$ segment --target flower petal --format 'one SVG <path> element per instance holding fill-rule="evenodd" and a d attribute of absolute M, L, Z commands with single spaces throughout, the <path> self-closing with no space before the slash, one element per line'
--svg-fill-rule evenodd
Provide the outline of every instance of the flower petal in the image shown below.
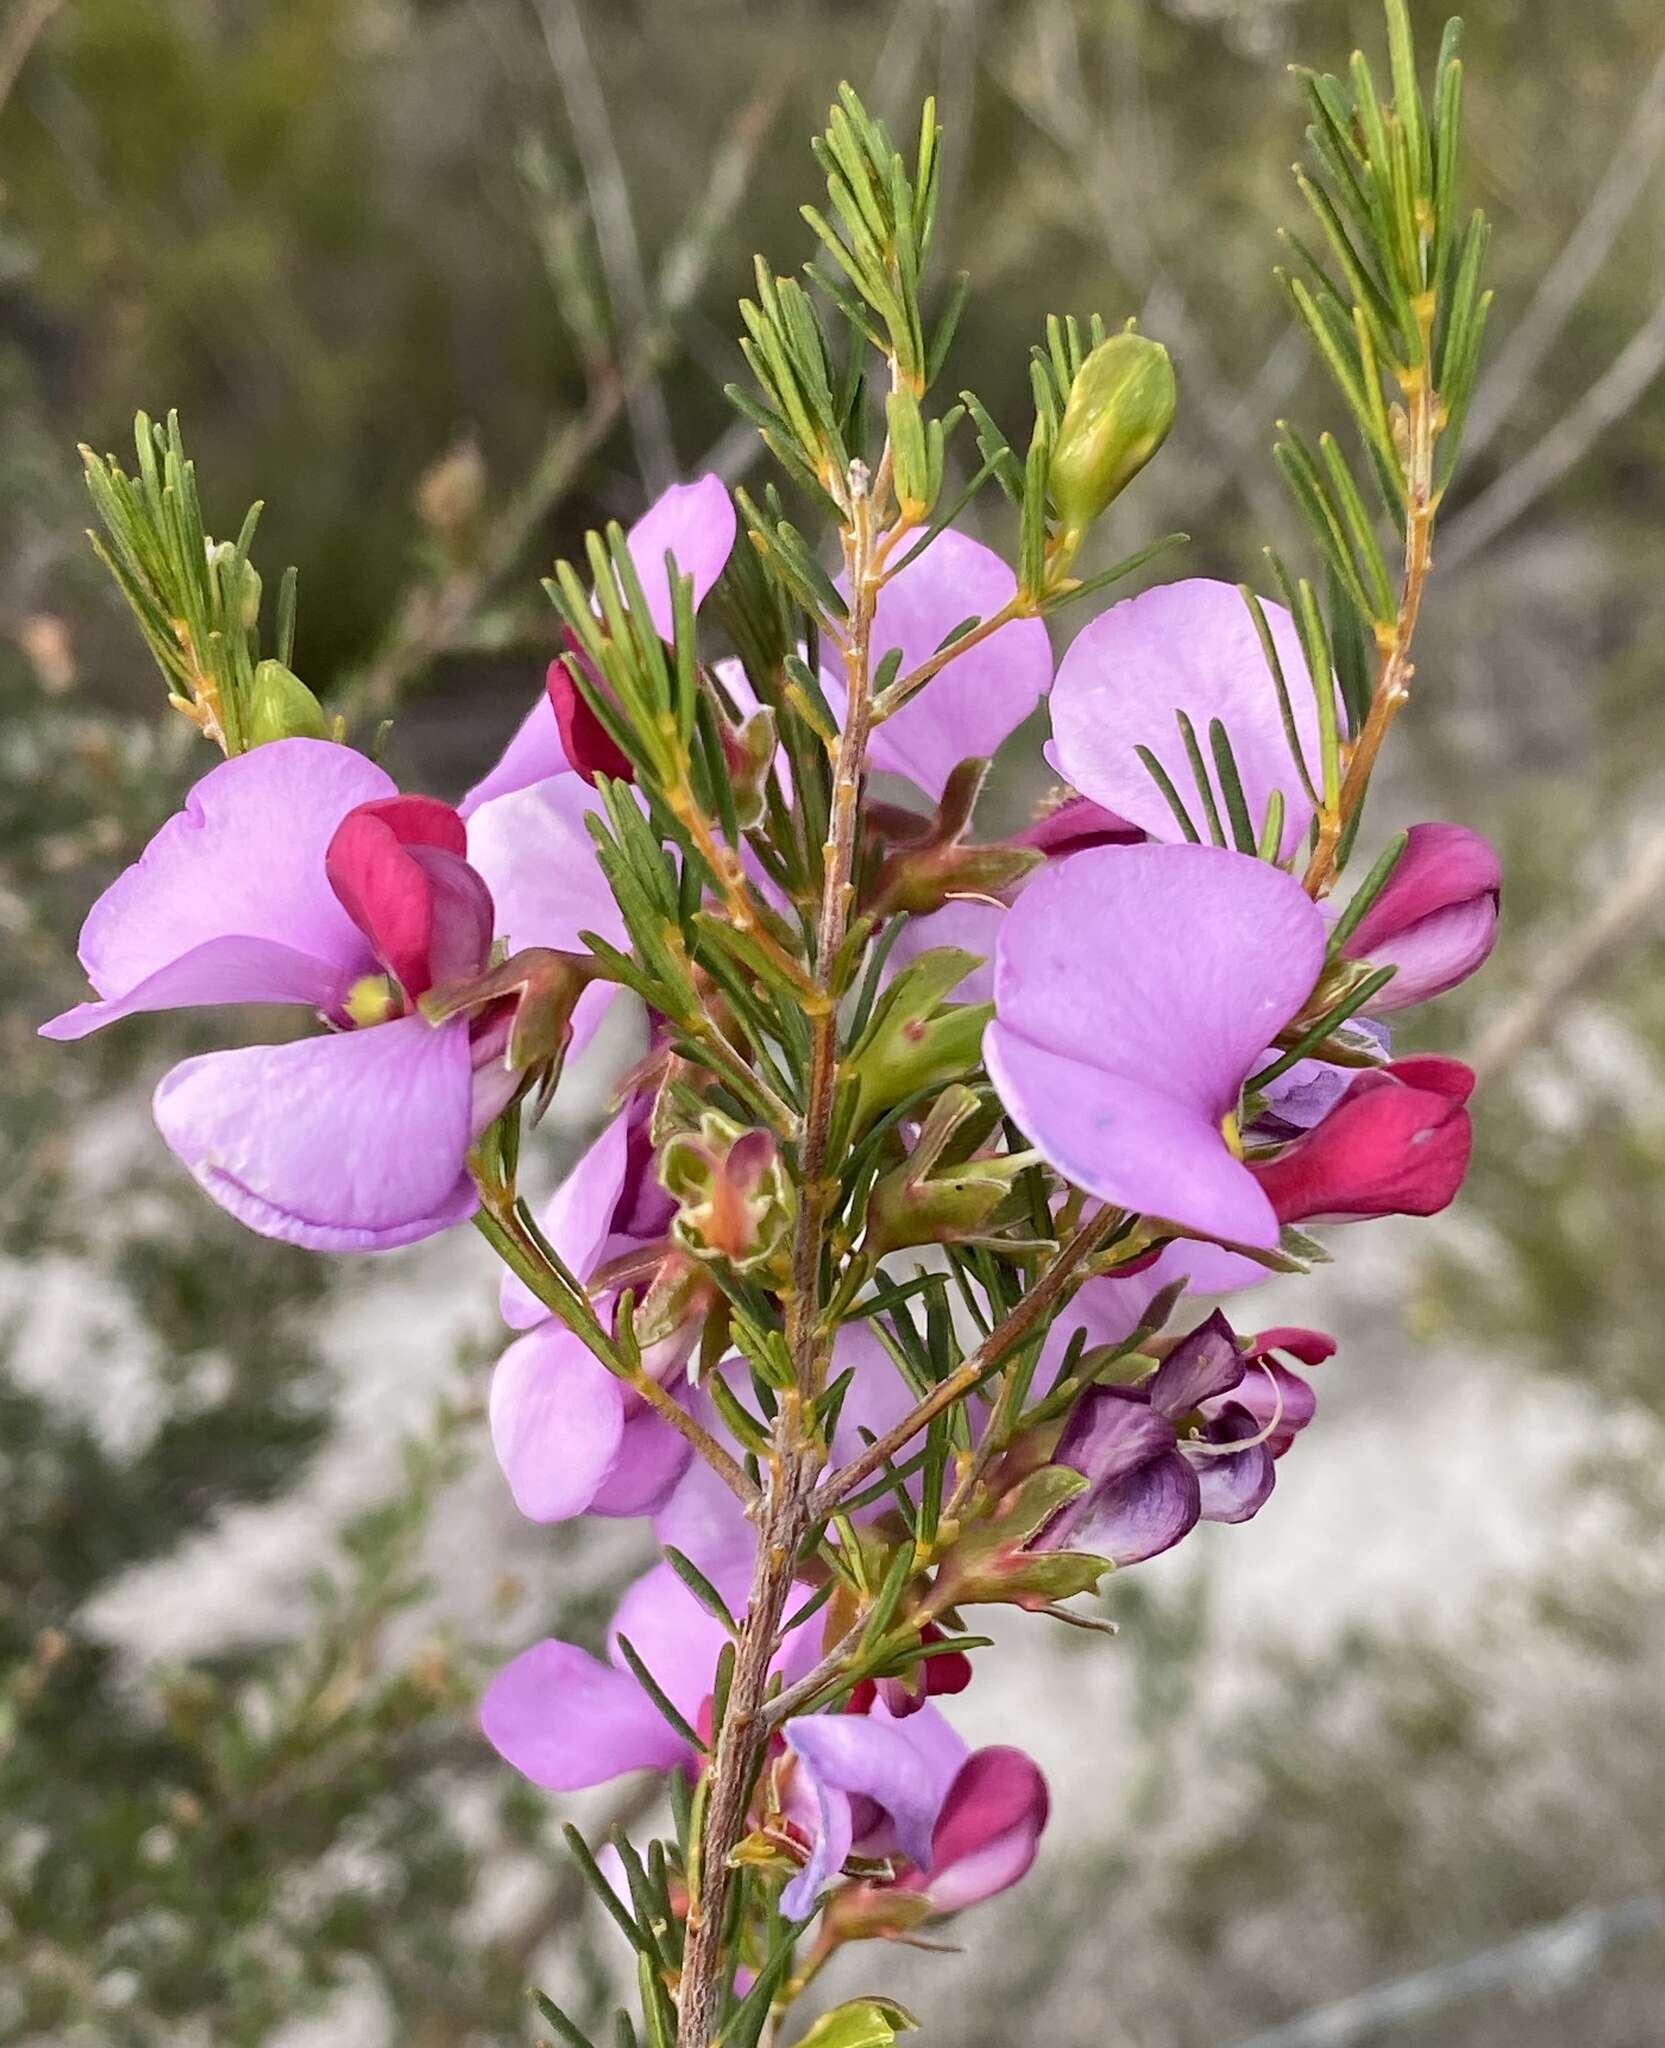
<path fill-rule="evenodd" d="M 585 1512 L 616 1463 L 625 1425 L 624 1387 L 572 1332 L 550 1320 L 509 1345 L 494 1370 L 489 1400 L 489 1423 L 493 1446 L 519 1512 L 535 1522 L 555 1522 Z"/>
<path fill-rule="evenodd" d="M 1005 916 L 996 953 L 995 1018 L 984 1040 L 989 1071 L 1009 1112 L 1056 1168 L 1101 1199 L 1235 1242 L 1270 1246 L 1277 1241 L 1277 1221 L 1249 1171 L 1227 1150 L 1220 1127 L 1262 1052 L 1308 997 L 1323 961 L 1324 921 L 1294 878 L 1250 857 L 1213 847 L 1146 845 L 1083 851 L 1035 877 Z"/>
<path fill-rule="evenodd" d="M 627 1161 L 630 1113 L 628 1108 L 609 1121 L 576 1162 L 547 1203 L 539 1220 L 542 1233 L 579 1280 L 588 1280 L 613 1229 L 614 1217 L 624 1185 Z M 500 1286 L 500 1313 L 511 1328 L 528 1329 L 548 1319 L 549 1311 L 520 1279 L 506 1271 Z"/>
<path fill-rule="evenodd" d="M 1406 846 L 1390 878 L 1342 948 L 1347 958 L 1398 967 L 1395 976 L 1372 1001 L 1372 1010 L 1385 1013 L 1425 1000 L 1454 987 L 1485 962 L 1496 940 L 1502 872 L 1498 854 L 1484 838 L 1462 826 L 1434 822 L 1410 826 Z"/>
<path fill-rule="evenodd" d="M 546 691 L 540 694 L 492 768 L 468 790 L 458 806 L 459 813 L 468 820 L 486 803 L 570 771 L 571 764 L 567 756 L 552 701 Z"/>
<path fill-rule="evenodd" d="M 1194 1527 L 1201 1514 L 1201 1491 L 1191 1466 L 1177 1450 L 1144 1464 L 1114 1485 L 1086 1497 L 1087 1507 L 1068 1530 L 1068 1548 L 1106 1558 L 1119 1567 L 1144 1561 L 1173 1547 Z"/>
<path fill-rule="evenodd" d="M 645 1407 L 632 1412 L 628 1408 L 617 1457 L 609 1474 L 598 1486 L 588 1511 L 596 1515 L 626 1518 L 652 1514 L 662 1508 L 689 1467 L 693 1454 L 687 1441 L 657 1413 Z"/>
<path fill-rule="evenodd" d="M 1038 619 L 1015 620 L 951 662 L 899 711 L 875 728 L 868 756 L 873 767 L 905 776 L 932 798 L 940 798 L 952 769 L 963 759 L 992 755 L 1008 735 L 1029 716 L 1052 680 L 1052 658 L 1046 628 Z M 901 675 L 929 660 L 949 634 L 972 618 L 992 618 L 1016 593 L 1016 580 L 1010 568 L 991 550 L 950 528 L 886 584 L 875 607 L 870 639 L 875 667 L 890 650 L 901 650 Z M 847 698 L 835 651 L 823 664 L 821 682 L 833 709 L 841 715 Z"/>
<path fill-rule="evenodd" d="M 1211 764 L 1209 724 L 1218 717 L 1230 737 L 1252 823 L 1259 830 L 1273 788 L 1286 800 L 1282 855 L 1295 853 L 1313 813 L 1289 750 L 1274 684 L 1251 614 L 1236 586 L 1207 579 L 1190 579 L 1153 588 L 1116 605 L 1083 628 L 1063 658 L 1051 699 L 1056 764 L 1075 788 L 1163 841 L 1180 836 L 1174 813 L 1135 750 L 1142 744 L 1161 762 L 1200 832 L 1207 818 L 1175 714 L 1188 714 L 1204 757 Z M 1309 674 L 1292 616 L 1284 607 L 1267 602 L 1263 608 L 1285 679 L 1302 752 L 1315 785 L 1318 779 L 1318 719 Z M 1222 818 L 1226 809 L 1217 789 L 1213 798 Z"/>
<path fill-rule="evenodd" d="M 328 885 L 324 853 L 341 819 L 358 804 L 394 795 L 394 785 L 382 770 L 352 749 L 329 742 L 297 738 L 270 743 L 222 763 L 204 776 L 142 854 L 101 896 L 82 925 L 80 959 L 102 1001 L 55 1019 L 48 1035 L 70 1038 L 139 1009 L 180 1007 L 207 1001 L 301 1001 L 331 1009 L 352 980 L 373 966 L 367 946 Z M 239 951 L 227 941 L 255 942 Z"/>
<path fill-rule="evenodd" d="M 369 1029 L 205 1055 L 182 1062 L 162 1079 L 153 1106 L 162 1136 L 213 1199 L 257 1232 L 321 1251 L 387 1250 L 436 1233 L 471 1215 L 478 1199 L 465 1165 L 471 1134 L 472 1077 L 467 1024 L 460 1020 L 437 1029 L 417 1015 Z"/>
<path fill-rule="evenodd" d="M 1430 1059 L 1403 1061 L 1359 1076 L 1326 1118 L 1271 1161 L 1256 1164 L 1255 1175 L 1282 1222 L 1395 1214 L 1433 1215 L 1453 1201 L 1467 1169 L 1473 1130 L 1463 1103 L 1474 1076 L 1460 1061 Z"/>
<path fill-rule="evenodd" d="M 729 1637 L 721 1623 L 698 1602 L 668 1564 L 660 1563 L 638 1578 L 624 1594 L 615 1613 L 608 1635 L 610 1660 L 622 1671 L 628 1668 L 617 1646 L 619 1637 L 626 1637 L 661 1689 L 690 1722 L 697 1721 L 703 1702 L 711 1695 L 719 1656 Z"/>
<path fill-rule="evenodd" d="M 1153 1410 L 1175 1422 L 1205 1402 L 1237 1387 L 1244 1377 L 1245 1363 L 1234 1334 L 1224 1315 L 1217 1310 L 1175 1345 L 1144 1388 Z"/>
<path fill-rule="evenodd" d="M 623 921 L 599 864 L 584 820 L 600 804 L 595 792 L 575 775 L 563 775 L 481 805 L 469 819 L 469 862 L 489 888 L 495 904 L 498 933 L 512 952 L 534 947 L 583 952 L 579 936 L 585 929 L 624 949 L 629 943 Z M 576 1007 L 568 1058 L 574 1057 L 590 1039 L 617 990 L 599 982 L 584 993 Z"/>
<path fill-rule="evenodd" d="M 668 1770 L 688 1760 L 690 1753 L 629 1674 L 620 1673 L 573 1645 L 547 1638 L 523 1652 L 493 1678 L 481 1702 L 480 1724 L 488 1740 L 503 1758 L 535 1783 L 549 1790 L 571 1791 L 597 1785 L 639 1768 Z"/>
<path fill-rule="evenodd" d="M 967 1748 L 939 1713 L 928 1704 L 901 1720 L 893 1719 L 879 1699 L 865 1715 L 821 1714 L 789 1721 L 785 1731 L 787 1745 L 802 1766 L 819 1819 L 810 1861 L 783 1893 L 783 1909 L 794 1918 L 803 1917 L 851 1851 L 850 1798 L 874 1801 L 888 1818 L 901 1851 L 917 1866 L 929 1866 L 932 1831 Z"/>
<path fill-rule="evenodd" d="M 1260 1435 L 1262 1424 L 1249 1409 L 1233 1400 L 1227 1403 L 1210 1424 L 1202 1441 L 1212 1444 L 1244 1443 L 1245 1447 L 1220 1457 L 1198 1449 L 1191 1455 L 1197 1475 L 1202 1518 L 1230 1525 L 1250 1520 L 1270 1496 L 1275 1483 L 1274 1456 L 1269 1442 L 1247 1441 Z"/>
<path fill-rule="evenodd" d="M 718 580 L 733 548 L 737 527 L 734 505 L 720 477 L 710 472 L 687 484 L 669 486 L 631 528 L 625 540 L 646 600 L 648 612 L 661 638 L 669 643 L 674 635 L 673 605 L 663 557 L 671 552 L 679 573 L 693 578 L 693 603 L 696 610 Z"/>
<path fill-rule="evenodd" d="M 992 1746 L 975 1751 L 962 1765 L 951 1786 L 933 1832 L 929 1870 L 918 1883 L 939 1912 L 951 1914 L 995 1895 L 1019 1881 L 1033 1864 L 1050 1809 L 1046 1780 L 1032 1758 L 1013 1746 Z"/>
<path fill-rule="evenodd" d="M 256 937 L 228 936 L 204 942 L 165 964 L 114 999 L 81 1003 L 40 1026 L 41 1036 L 56 1040 L 78 1040 L 104 1025 L 132 1014 L 214 1004 L 299 1002 L 326 1013 L 337 1010 L 358 973 L 372 971 L 375 962 L 366 946 L 354 970 L 346 971 L 331 962 L 274 941 Z"/>

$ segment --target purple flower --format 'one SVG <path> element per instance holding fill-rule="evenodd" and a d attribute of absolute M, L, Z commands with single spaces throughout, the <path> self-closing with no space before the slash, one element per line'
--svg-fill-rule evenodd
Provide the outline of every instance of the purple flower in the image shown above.
<path fill-rule="evenodd" d="M 1275 1246 L 1279 1225 L 1270 1203 L 1223 1134 L 1246 1078 L 1311 993 L 1325 954 L 1324 920 L 1292 877 L 1245 855 L 1213 847 L 1147 845 L 1084 851 L 1039 874 L 1005 915 L 995 960 L 995 1017 L 983 1041 L 989 1072 L 1003 1103 L 1030 1141 L 1071 1181 L 1108 1202 L 1237 1244 Z"/>
<path fill-rule="evenodd" d="M 549 1313 L 518 1277 L 504 1276 L 500 1310 L 511 1327 L 527 1332 L 508 1347 L 495 1368 L 488 1406 L 493 1446 L 519 1511 L 536 1522 L 554 1522 L 585 1512 L 629 1516 L 660 1508 L 688 1466 L 689 1450 L 683 1438 Z M 541 1219 L 543 1234 L 581 1282 L 608 1267 L 618 1285 L 596 1290 L 596 1311 L 607 1320 L 627 1275 L 639 1302 L 638 1331 L 657 1340 L 644 1345 L 643 1366 L 663 1383 L 677 1380 L 692 1348 L 708 1298 L 708 1282 L 695 1265 L 665 1241 L 674 1206 L 653 1178 L 645 1099 L 628 1106 L 605 1127 L 555 1193 Z"/>
<path fill-rule="evenodd" d="M 1283 792 L 1285 815 L 1280 854 L 1294 855 L 1313 815 L 1286 737 L 1273 681 L 1251 614 L 1235 585 L 1196 578 L 1156 587 L 1114 606 L 1083 629 L 1064 656 L 1051 697 L 1054 764 L 1074 788 L 1161 841 L 1174 840 L 1181 831 L 1169 804 L 1135 749 L 1143 745 L 1161 762 L 1199 832 L 1208 815 L 1176 716 L 1188 715 L 1205 763 L 1212 761 L 1208 727 L 1218 718 L 1230 736 L 1251 820 L 1258 832 L 1273 789 Z M 1263 606 L 1284 676 L 1301 751 L 1315 786 L 1318 780 L 1318 724 L 1313 692 L 1293 618 L 1281 605 Z M 1214 806 L 1225 816 L 1222 794 L 1211 789 Z"/>
<path fill-rule="evenodd" d="M 1052 678 L 1049 636 L 1038 618 L 1013 621 L 951 662 L 898 712 L 874 728 L 868 757 L 872 768 L 905 777 L 933 799 L 940 799 L 951 772 L 963 759 L 987 756 L 1034 710 Z M 901 651 L 900 676 L 909 673 L 935 654 L 949 635 L 972 619 L 993 617 L 1016 593 L 1016 577 L 993 550 L 947 529 L 916 559 L 907 563 L 884 587 L 876 606 L 870 641 L 875 668 L 892 649 Z M 820 679 L 832 708 L 841 714 L 847 698 L 837 647 L 827 648 Z"/>
<path fill-rule="evenodd" d="M 1050 1807 L 1045 1781 L 1034 1761 L 1015 1748 L 995 1747 L 972 1752 L 936 1709 L 927 1705 L 898 1718 L 880 1696 L 859 1712 L 826 1713 L 789 1722 L 784 1733 L 790 1760 L 775 1772 L 781 1815 L 805 1853 L 804 1866 L 782 1893 L 782 1910 L 796 1919 L 806 1916 L 851 1855 L 897 1858 L 902 1864 L 893 1883 L 862 1883 L 834 1909 L 841 1932 L 885 1932 L 893 1914 L 904 1929 L 918 1912 L 896 1913 L 890 1901 L 922 1895 L 935 1914 L 951 1914 L 994 1895 L 1022 1878 L 1033 1862 Z"/>
<path fill-rule="evenodd" d="M 1397 967 L 1395 975 L 1372 1000 L 1372 1011 L 1399 1010 L 1450 990 L 1484 963 L 1496 940 L 1502 873 L 1500 859 L 1486 839 L 1460 825 L 1422 822 L 1409 828 L 1406 846 L 1389 879 L 1343 946 L 1344 957 Z"/>
<path fill-rule="evenodd" d="M 673 608 L 664 558 L 670 552 L 680 573 L 693 577 L 693 600 L 697 607 L 714 587 L 733 547 L 737 517 L 722 479 L 709 473 L 688 484 L 669 487 L 627 533 L 627 544 L 655 628 L 667 642 L 673 637 Z M 481 805 L 572 770 L 572 762 L 548 691 L 539 697 L 491 771 L 468 791 L 459 808 L 469 818 Z"/>
<path fill-rule="evenodd" d="M 1084 1474 L 1089 1486 L 1051 1521 L 1036 1547 L 1085 1551 L 1123 1566 L 1143 1561 L 1176 1545 L 1202 1519 L 1240 1523 L 1256 1514 L 1274 1488 L 1274 1461 L 1312 1414 L 1311 1393 L 1287 1367 L 1265 1368 L 1240 1346 L 1224 1316 L 1217 1312 L 1173 1348 L 1151 1378 L 1136 1385 L 1093 1386 L 1076 1401 L 1053 1460 Z M 1256 1344 L 1311 1338 L 1317 1333 L 1273 1331 Z"/>

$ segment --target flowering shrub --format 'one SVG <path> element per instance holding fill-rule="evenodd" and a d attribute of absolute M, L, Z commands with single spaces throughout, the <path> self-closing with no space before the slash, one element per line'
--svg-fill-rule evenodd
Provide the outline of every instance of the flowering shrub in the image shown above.
<path fill-rule="evenodd" d="M 1312 78 L 1314 180 L 1302 180 L 1330 252 L 1288 287 L 1356 423 L 1378 520 L 1337 441 L 1286 434 L 1278 455 L 1320 554 L 1320 586 L 1272 560 L 1281 604 L 1213 580 L 1169 581 L 1102 612 L 1054 669 L 1047 619 L 1143 568 L 1166 542 L 1096 575 L 1077 571 L 1098 519 L 1159 452 L 1178 403 L 1174 367 L 1154 339 L 1053 319 L 1034 360 L 1035 426 L 1021 458 L 975 396 L 932 410 L 963 293 L 924 317 L 941 139 L 928 105 L 911 165 L 846 89 L 818 146 L 832 212 L 805 211 L 826 256 L 806 287 L 763 266 L 743 314 L 755 392 L 736 392 L 802 504 L 701 478 L 666 492 L 628 534 L 611 527 L 548 583 L 563 650 L 499 764 L 455 807 L 395 790 L 294 674 L 292 580 L 266 657 L 250 545 L 207 542 L 177 430 L 140 423 L 138 476 L 88 457 L 113 567 L 183 708 L 226 755 L 88 916 L 80 953 L 97 996 L 44 1027 L 70 1039 L 143 1009 L 293 1003 L 317 1030 L 184 1061 L 156 1090 L 158 1128 L 209 1196 L 258 1232 L 322 1250 L 376 1252 L 473 1220 L 506 1267 L 490 1433 L 517 1508 L 539 1523 L 588 1514 L 649 1519 L 662 1559 L 623 1596 L 601 1656 L 555 1639 L 528 1646 L 488 1687 L 480 1724 L 509 1765 L 556 1792 L 661 1772 L 674 1823 L 666 1840 L 579 1857 L 637 1951 L 647 2039 L 750 2048 L 841 1946 L 909 1935 L 1018 1881 L 1037 1856 L 1048 1792 L 1021 1750 L 966 1747 L 941 1704 L 974 1682 L 982 1605 L 1093 1625 L 1071 1601 L 1212 1522 L 1253 1517 L 1315 1409 L 1306 1375 L 1334 1346 L 1307 1329 L 1238 1334 L 1239 1312 L 1193 1306 L 1326 1258 L 1307 1225 L 1444 1208 L 1468 1163 L 1470 1072 L 1451 1058 L 1393 1058 L 1384 1017 L 1454 986 L 1491 950 L 1500 878 L 1491 850 L 1458 825 L 1411 826 L 1339 900 L 1383 737 L 1411 691 L 1412 642 L 1484 321 L 1482 222 L 1456 227 L 1453 188 L 1461 73 L 1448 35 L 1428 113 L 1401 3 L 1392 0 L 1392 104 L 1357 59 L 1350 83 Z M 540 1216 L 519 1193 L 521 1153 L 571 1054 L 622 990 L 647 1008 L 651 1049 L 618 1086 L 615 1112 Z M 1047 701 L 1057 796 L 1026 831 L 990 839 L 976 814 L 991 755 Z M 955 526 L 986 483 L 1017 508 L 1014 565 Z M 820 2021 L 822 2047 L 889 2040 L 908 2015 L 867 1998 Z M 945 484 L 956 431 L 980 456 L 963 490 Z"/>

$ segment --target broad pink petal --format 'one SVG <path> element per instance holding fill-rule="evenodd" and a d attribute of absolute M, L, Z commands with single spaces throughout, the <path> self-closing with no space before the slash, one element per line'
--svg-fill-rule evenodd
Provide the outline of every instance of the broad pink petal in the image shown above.
<path fill-rule="evenodd" d="M 85 920 L 79 942 L 81 962 L 103 1002 L 81 1006 L 48 1026 L 49 1035 L 71 1038 L 133 1011 L 223 1001 L 300 1001 L 331 1009 L 353 979 L 374 966 L 368 948 L 330 888 L 324 870 L 325 851 L 341 819 L 357 805 L 394 794 L 391 780 L 362 754 L 330 742 L 297 738 L 274 742 L 225 761 L 204 776 L 138 859 L 101 896 Z M 227 941 L 256 942 L 239 950 Z"/>
<path fill-rule="evenodd" d="M 1071 1180 L 1109 1202 L 1235 1242 L 1269 1246 L 1277 1242 L 1277 1220 L 1254 1178 L 1226 1147 L 1220 1127 L 1265 1047 L 1299 1009 L 1317 978 L 1326 944 L 1323 920 L 1294 878 L 1242 854 L 1210 847 L 1148 845 L 1087 850 L 1036 876 L 1005 916 L 996 955 L 996 1018 L 984 1039 L 988 1068 L 1004 1103 L 1031 1141 Z"/>
<path fill-rule="evenodd" d="M 488 1404 L 492 1444 L 519 1512 L 536 1522 L 555 1522 L 586 1511 L 617 1460 L 624 1428 L 625 1395 L 622 1383 L 565 1327 L 549 1321 L 516 1340 L 503 1354 L 494 1370 Z"/>
<path fill-rule="evenodd" d="M 472 1076 L 467 1024 L 460 1020 L 437 1029 L 417 1015 L 360 1031 L 330 1034 L 284 1044 L 212 1053 L 185 1061 L 162 1078 L 153 1105 L 162 1136 L 214 1200 L 262 1235 L 325 1251 L 381 1251 L 434 1234 L 471 1215 L 478 1199 L 464 1162 L 471 1137 Z"/>
<path fill-rule="evenodd" d="M 628 1407 L 618 1453 L 611 1470 L 596 1490 L 588 1511 L 597 1515 L 627 1518 L 653 1514 L 664 1506 L 693 1459 L 691 1448 L 683 1437 L 654 1411 L 644 1406 L 631 1413 Z"/>
<path fill-rule="evenodd" d="M 953 768 L 963 759 L 992 755 L 1008 735 L 1031 714 L 1052 680 L 1052 657 L 1046 628 L 1038 619 L 1015 620 L 951 662 L 897 713 L 874 729 L 869 758 L 873 767 L 906 777 L 932 798 L 939 798 Z M 992 618 L 1017 590 L 1013 571 L 991 550 L 950 528 L 886 585 L 877 603 L 870 640 L 875 668 L 891 649 L 901 650 L 901 675 L 927 662 L 954 629 L 972 618 Z M 820 677 L 832 708 L 842 716 L 846 696 L 836 648 L 831 648 Z"/>
<path fill-rule="evenodd" d="M 1273 788 L 1281 790 L 1286 803 L 1282 855 L 1295 852 L 1313 814 L 1290 753 L 1272 677 L 1248 607 L 1235 585 L 1207 579 L 1191 579 L 1155 587 L 1114 606 L 1083 629 L 1062 659 L 1051 699 L 1056 765 L 1069 782 L 1084 794 L 1165 842 L 1182 836 L 1175 815 L 1134 749 L 1143 744 L 1161 761 L 1199 832 L 1207 836 L 1206 816 L 1175 713 L 1189 715 L 1212 784 L 1215 776 L 1208 728 L 1218 717 L 1231 739 L 1252 823 L 1259 832 Z M 1304 759 L 1317 785 L 1318 723 L 1313 690 L 1292 617 L 1284 607 L 1269 603 L 1263 607 L 1286 682 Z M 1215 802 L 1223 819 L 1226 808 L 1214 783 Z"/>
<path fill-rule="evenodd" d="M 584 1789 L 638 1769 L 668 1770 L 686 1761 L 690 1753 L 630 1675 L 614 1670 L 573 1645 L 547 1638 L 523 1652 L 493 1678 L 481 1702 L 480 1724 L 488 1740 L 503 1758 L 535 1783 L 554 1792 Z"/>
<path fill-rule="evenodd" d="M 76 1040 L 113 1021 L 132 1014 L 214 1004 L 300 1002 L 327 1014 L 336 1011 L 359 973 L 373 972 L 376 964 L 367 946 L 352 970 L 265 938 L 229 936 L 205 941 L 164 965 L 111 1001 L 83 1002 L 40 1026 L 41 1035 L 54 1040 Z"/>
<path fill-rule="evenodd" d="M 697 1722 L 702 1704 L 712 1691 L 718 1658 L 728 1636 L 721 1623 L 697 1601 L 667 1563 L 659 1563 L 632 1583 L 616 1610 L 608 1635 L 610 1660 L 622 1671 L 628 1668 L 617 1646 L 619 1637 L 627 1638 L 661 1689 L 690 1722 Z"/>

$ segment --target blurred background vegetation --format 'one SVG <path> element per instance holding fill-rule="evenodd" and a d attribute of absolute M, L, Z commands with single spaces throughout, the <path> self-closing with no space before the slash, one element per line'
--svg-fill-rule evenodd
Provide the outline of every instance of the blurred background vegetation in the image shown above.
<path fill-rule="evenodd" d="M 1323 408 L 1270 276 L 1300 119 L 1286 64 L 1336 65 L 1380 34 L 1375 0 L 11 0 L 0 18 L 0 930 L 6 957 L 0 1116 L 0 2040 L 91 2048 L 497 2044 L 530 2040 L 529 1974 L 593 2014 L 620 1963 L 566 1878 L 548 1803 L 512 1783 L 471 1731 L 480 1671 L 545 1627 L 584 1631 L 640 1555 L 628 1534 L 555 1538 L 516 1526 L 481 1443 L 481 1391 L 494 1337 L 488 1271 L 470 1242 L 361 1265 L 333 1264 L 244 1235 L 194 1194 L 150 1134 L 144 1097 L 165 1060 L 204 1041 L 189 1017 L 131 1024 L 68 1055 L 32 1030 L 78 992 L 72 937 L 85 904 L 204 767 L 87 548 L 76 441 L 125 450 L 135 408 L 180 407 L 220 527 L 266 499 L 258 561 L 301 566 L 297 668 L 362 734 L 394 716 L 393 765 L 447 795 L 485 764 L 535 690 L 550 634 L 536 576 L 598 516 L 628 516 L 671 475 L 753 460 L 720 397 L 753 248 L 789 262 L 812 181 L 805 140 L 841 75 L 902 121 L 935 89 L 953 144 L 946 243 L 976 279 L 957 362 L 1011 432 L 1023 426 L 1027 347 L 1045 310 L 1138 314 L 1180 364 L 1181 427 L 1102 538 L 1107 559 L 1174 525 L 1194 533 L 1189 569 L 1241 576 L 1288 526 L 1267 452 L 1278 413 Z M 967 1703 L 976 1735 L 1030 1741 L 1051 1770 L 1060 1809 L 1039 1875 L 968 1926 L 963 1958 L 863 1956 L 836 1988 L 913 1987 L 939 2039 L 1200 2048 L 1392 2041 L 1399 2048 L 1642 2048 L 1665 2037 L 1665 1345 L 1665 979 L 1659 974 L 1665 762 L 1665 34 L 1656 0 L 1471 0 L 1471 190 L 1497 223 L 1492 352 L 1381 815 L 1459 817 L 1496 837 L 1508 862 L 1505 938 L 1485 978 L 1414 1028 L 1484 1069 L 1476 1169 L 1449 1224 L 1345 1233 L 1340 1263 L 1264 1313 L 1338 1328 L 1323 1416 L 1252 1529 L 1215 1530 L 1109 1592 L 1119 1644 L 1026 1639 Z M 595 1110 L 580 1076 L 566 1128 Z"/>

